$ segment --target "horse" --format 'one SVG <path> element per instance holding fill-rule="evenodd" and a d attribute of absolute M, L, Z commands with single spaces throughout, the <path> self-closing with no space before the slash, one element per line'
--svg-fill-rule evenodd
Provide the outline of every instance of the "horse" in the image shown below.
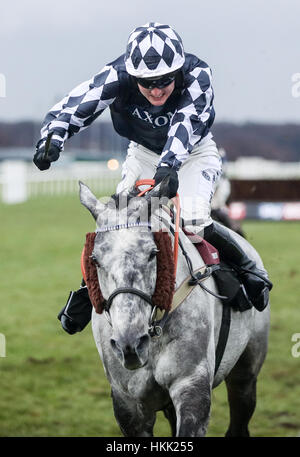
<path fill-rule="evenodd" d="M 207 276 L 205 289 L 196 286 L 178 307 L 163 315 L 164 325 L 160 332 L 155 332 L 154 310 L 151 298 L 154 292 L 157 279 L 157 247 L 154 236 L 162 222 L 155 209 L 150 228 L 140 222 L 142 214 L 152 198 L 159 195 L 156 187 L 148 192 L 147 198 L 128 198 L 127 214 L 123 216 L 111 199 L 105 203 L 101 202 L 86 185 L 80 182 L 80 202 L 90 211 L 96 222 L 96 231 L 92 256 L 96 266 L 99 285 L 108 308 L 103 312 L 92 311 L 92 333 L 108 380 L 110 384 L 114 415 L 123 435 L 133 437 L 152 437 L 157 412 L 162 410 L 169 423 L 173 437 L 201 437 L 206 435 L 210 417 L 212 390 L 224 380 L 227 387 L 230 412 L 230 422 L 225 436 L 249 436 L 248 426 L 256 405 L 256 380 L 267 354 L 269 323 L 269 304 L 262 313 L 252 307 L 244 312 L 232 311 L 230 332 L 222 359 L 215 373 L 216 347 L 221 326 L 223 308 L 213 276 Z M 185 248 L 185 257 L 180 248 L 178 254 L 175 290 L 190 276 L 186 260 L 187 253 L 195 271 L 203 268 L 205 263 L 191 242 L 180 229 L 180 239 Z M 250 257 L 257 262 L 258 268 L 265 269 L 260 256 L 247 240 L 232 232 Z M 174 244 L 174 234 L 170 231 L 168 235 Z"/>

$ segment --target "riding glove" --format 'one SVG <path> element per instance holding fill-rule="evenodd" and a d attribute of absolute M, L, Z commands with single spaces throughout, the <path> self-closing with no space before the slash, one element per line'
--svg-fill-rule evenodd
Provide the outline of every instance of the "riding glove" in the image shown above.
<path fill-rule="evenodd" d="M 45 157 L 45 145 L 41 146 L 37 151 L 34 156 L 33 161 L 36 166 L 41 170 L 46 170 L 50 168 L 51 162 L 53 162 L 59 159 L 60 153 L 60 149 L 59 147 L 55 145 L 50 143 L 49 149 L 48 150 L 47 157 Z"/>
<path fill-rule="evenodd" d="M 163 196 L 168 196 L 166 197 L 171 198 L 175 197 L 178 189 L 179 184 L 177 171 L 173 168 L 167 167 L 158 167 L 156 173 L 154 177 L 155 185 L 159 184 L 161 182 L 166 178 L 168 177 L 170 179 L 166 179 L 161 186 L 160 191 Z"/>

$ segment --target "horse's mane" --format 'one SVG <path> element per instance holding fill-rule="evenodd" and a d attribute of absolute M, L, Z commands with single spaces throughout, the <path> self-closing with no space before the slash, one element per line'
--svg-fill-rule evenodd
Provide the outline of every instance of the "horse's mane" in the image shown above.
<path fill-rule="evenodd" d="M 132 222 L 137 222 L 143 219 L 143 222 L 147 222 L 150 223 L 151 218 L 153 214 L 151 200 L 148 200 L 147 205 L 145 205 L 145 198 L 139 197 L 140 191 L 134 187 L 130 189 L 119 193 L 113 194 L 110 198 L 110 200 L 107 204 L 107 209 L 112 212 L 107 214 L 108 222 L 111 215 L 112 219 L 116 216 L 116 212 L 120 214 L 119 220 L 124 221 L 121 223 Z M 127 220 L 123 219 L 127 216 Z M 126 208 L 126 210 L 123 214 L 123 212 Z M 142 207 L 144 209 L 141 211 Z"/>
<path fill-rule="evenodd" d="M 126 191 L 120 192 L 121 193 L 116 193 L 111 196 L 111 198 L 118 201 L 118 197 L 121 195 L 123 195 L 125 197 L 127 197 L 128 202 L 133 198 L 139 197 L 138 196 L 140 192 L 141 191 L 134 186 L 133 187 Z"/>
<path fill-rule="evenodd" d="M 108 202 L 108 207 L 112 207 L 116 210 L 119 211 L 127 207 L 128 212 L 128 216 L 130 216 L 134 213 L 140 208 L 143 203 L 143 199 L 138 198 L 140 191 L 134 187 L 126 191 L 125 191 L 111 195 L 111 199 L 109 203 Z"/>

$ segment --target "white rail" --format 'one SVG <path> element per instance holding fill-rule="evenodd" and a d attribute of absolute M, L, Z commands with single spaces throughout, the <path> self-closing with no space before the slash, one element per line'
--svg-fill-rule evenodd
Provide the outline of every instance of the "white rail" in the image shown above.
<path fill-rule="evenodd" d="M 0 200 L 8 204 L 24 202 L 28 199 L 41 195 L 64 195 L 78 192 L 78 181 L 81 180 L 90 187 L 93 191 L 99 195 L 111 195 L 115 190 L 117 185 L 121 178 L 120 166 L 117 170 L 110 170 L 107 166 L 107 162 L 75 162 L 59 164 L 57 163 L 53 164 L 49 170 L 41 172 L 32 164 L 21 161 L 3 161 L 0 166 Z"/>

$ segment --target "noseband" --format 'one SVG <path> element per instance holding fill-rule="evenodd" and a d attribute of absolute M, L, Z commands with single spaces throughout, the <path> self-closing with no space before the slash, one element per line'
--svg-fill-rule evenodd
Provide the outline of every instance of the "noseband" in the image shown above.
<path fill-rule="evenodd" d="M 104 305 L 104 314 L 109 324 L 112 326 L 112 324 L 109 311 L 113 300 L 116 296 L 120 294 L 127 293 L 139 296 L 141 298 L 151 305 L 153 309 L 151 315 L 149 322 L 149 326 L 148 331 L 150 336 L 154 337 L 155 336 L 159 337 L 162 333 L 162 329 L 168 315 L 168 311 L 166 311 L 163 317 L 159 323 L 155 321 L 157 306 L 153 304 L 151 297 L 147 294 L 140 290 L 130 287 L 121 287 L 123 288 L 118 288 L 113 292 L 111 294 L 105 302 Z"/>
<path fill-rule="evenodd" d="M 113 292 L 112 293 L 106 301 L 104 307 L 105 310 L 109 312 L 110 307 L 114 298 L 118 295 L 122 293 L 130 293 L 136 295 L 147 301 L 152 307 L 153 305 L 151 297 L 142 291 L 141 290 L 129 287 L 125 287 L 123 288 L 118 288 Z"/>

